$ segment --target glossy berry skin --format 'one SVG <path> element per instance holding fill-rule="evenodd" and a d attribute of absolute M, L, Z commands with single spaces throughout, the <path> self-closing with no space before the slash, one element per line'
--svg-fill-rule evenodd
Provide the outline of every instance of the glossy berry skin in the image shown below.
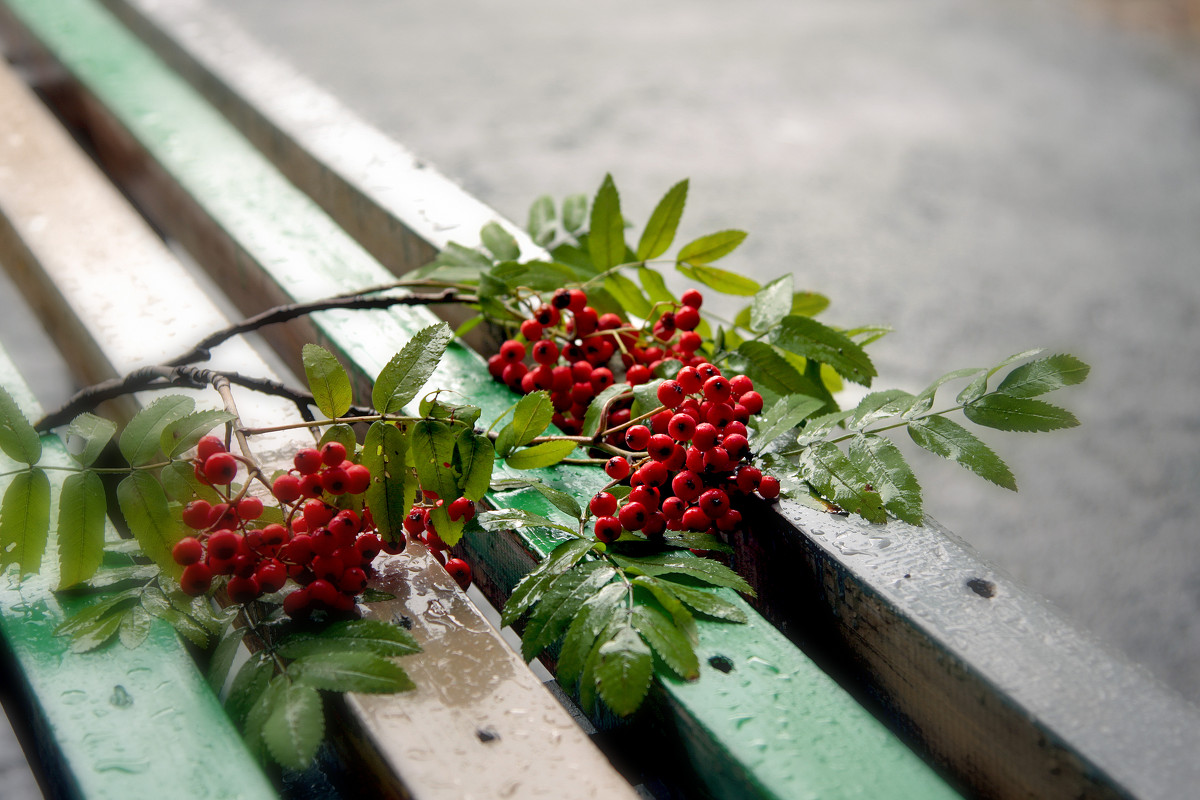
<path fill-rule="evenodd" d="M 605 463 L 604 469 L 607 475 L 614 480 L 623 480 L 629 476 L 631 469 L 628 461 L 624 457 L 616 456 Z"/>
<path fill-rule="evenodd" d="M 206 564 L 197 562 L 186 566 L 180 580 L 180 588 L 187 594 L 191 596 L 198 596 L 207 591 L 211 584 L 213 574 L 211 569 Z"/>
<path fill-rule="evenodd" d="M 200 541 L 191 536 L 182 538 L 172 549 L 172 557 L 176 563 L 183 566 L 187 566 L 198 562 L 202 560 L 204 553 L 203 546 Z"/>
<path fill-rule="evenodd" d="M 264 510 L 264 506 L 262 502 L 258 497 L 248 496 L 238 502 L 237 507 L 237 514 L 240 519 L 246 521 L 256 520 L 261 516 Z"/>
<path fill-rule="evenodd" d="M 460 497 L 451 502 L 447 510 L 448 515 L 451 520 L 456 521 L 463 519 L 470 520 L 474 514 L 474 505 L 472 501 L 464 497 Z"/>
<path fill-rule="evenodd" d="M 778 497 L 781 489 L 779 480 L 773 477 L 764 475 L 760 479 L 758 487 L 758 491 L 761 496 L 767 499 L 772 499 Z"/>
<path fill-rule="evenodd" d="M 201 438 L 197 444 L 197 457 L 201 462 L 206 461 L 209 457 L 218 453 L 226 452 L 226 447 L 221 439 L 213 435 L 209 435 Z"/>
<path fill-rule="evenodd" d="M 214 485 L 229 485 L 236 476 L 238 468 L 238 462 L 230 453 L 222 452 L 213 455 L 204 461 L 204 475 L 208 482 Z"/>
<path fill-rule="evenodd" d="M 346 458 L 347 452 L 345 446 L 339 442 L 331 441 L 321 447 L 320 451 L 322 462 L 326 467 L 338 467 Z"/>
<path fill-rule="evenodd" d="M 617 499 L 611 494 L 604 491 L 593 496 L 589 503 L 589 509 L 595 516 L 600 517 L 611 516 L 615 513 L 618 504 Z"/>
<path fill-rule="evenodd" d="M 600 541 L 606 543 L 610 543 L 617 540 L 621 534 L 622 528 L 620 521 L 616 518 L 611 516 L 599 517 L 594 524 L 594 530 L 595 538 Z"/>
<path fill-rule="evenodd" d="M 662 405 L 668 408 L 676 408 L 682 403 L 685 395 L 682 387 L 676 380 L 667 380 L 660 385 L 657 391 L 657 398 Z"/>
<path fill-rule="evenodd" d="M 306 448 L 297 452 L 293 459 L 293 463 L 297 471 L 302 475 L 309 475 L 317 472 L 322 465 L 321 455 L 320 452 L 313 448 Z"/>
<path fill-rule="evenodd" d="M 674 316 L 674 323 L 677 328 L 684 331 L 692 331 L 699 325 L 700 319 L 700 315 L 697 309 L 691 306 L 685 305 L 676 312 Z"/>
<path fill-rule="evenodd" d="M 717 489 L 709 489 L 700 495 L 698 503 L 700 509 L 712 520 L 716 520 L 722 517 L 729 509 L 729 500 L 727 495 L 723 490 Z"/>
<path fill-rule="evenodd" d="M 299 499 L 302 495 L 303 491 L 300 479 L 290 473 L 286 473 L 277 477 L 272 486 L 272 490 L 275 497 L 282 503 L 292 503 Z"/>
<path fill-rule="evenodd" d="M 635 451 L 640 451 L 645 449 L 652 435 L 650 429 L 643 425 L 633 425 L 625 431 L 625 441 L 628 447 Z"/>
<path fill-rule="evenodd" d="M 361 494 L 369 488 L 371 479 L 371 474 L 369 468 L 360 464 L 352 464 L 345 467 L 347 477 L 346 492 L 352 494 Z"/>
<path fill-rule="evenodd" d="M 195 530 L 202 530 L 208 527 L 210 517 L 212 511 L 212 507 L 206 500 L 196 500 L 189 503 L 184 509 L 182 515 L 182 521 L 189 527 Z"/>
<path fill-rule="evenodd" d="M 220 531 L 212 535 L 208 541 L 208 552 L 210 557 L 222 560 L 232 559 L 237 555 L 240 543 L 240 537 L 231 531 Z"/>
<path fill-rule="evenodd" d="M 640 530 L 644 525 L 648 516 L 648 512 L 645 506 L 638 502 L 628 502 L 618 511 L 618 519 L 622 527 L 628 530 L 633 531 Z"/>
<path fill-rule="evenodd" d="M 703 297 L 701 293 L 694 289 L 688 289 L 680 297 L 681 302 L 684 306 L 699 309 L 702 305 L 703 301 Z"/>
<path fill-rule="evenodd" d="M 458 558 L 451 558 L 446 561 L 445 569 L 464 592 L 469 587 L 472 577 L 471 569 L 468 563 L 462 559 Z"/>
<path fill-rule="evenodd" d="M 230 598 L 234 603 L 243 604 L 252 602 L 258 598 L 261 593 L 259 584 L 256 578 L 251 577 L 233 577 L 228 581 L 227 590 Z"/>
<path fill-rule="evenodd" d="M 521 333 L 529 342 L 535 342 L 541 339 L 543 332 L 543 327 L 537 321 L 530 319 L 526 319 L 521 323 L 520 328 Z"/>

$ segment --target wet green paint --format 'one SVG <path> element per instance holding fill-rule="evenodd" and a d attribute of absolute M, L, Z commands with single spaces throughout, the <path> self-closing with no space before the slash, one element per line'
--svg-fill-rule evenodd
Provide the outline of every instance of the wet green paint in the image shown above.
<path fill-rule="evenodd" d="M 58 508 L 51 506 L 51 538 L 42 574 L 18 581 L 15 566 L 0 576 L 0 627 L 34 703 L 40 728 L 50 738 L 68 774 L 57 776 L 82 797 L 121 800 L 183 796 L 194 798 L 271 798 L 277 795 L 251 756 L 171 626 L 155 619 L 148 640 L 132 651 L 117 643 L 88 654 L 71 654 L 67 640 L 53 632 L 65 616 L 89 604 L 87 599 L 55 594 L 57 552 L 53 527 Z M 29 418 L 40 416 L 40 409 L 7 356 L 0 351 L 0 382 L 16 399 Z M 56 436 L 43 436 L 43 465 L 67 465 L 72 462 Z M 50 481 L 57 487 L 69 473 L 50 469 Z M 0 473 L 20 467 L 0 454 Z M 1 494 L 11 478 L 0 478 Z"/>
<path fill-rule="evenodd" d="M 392 278 L 306 197 L 287 183 L 228 123 L 96 4 L 82 0 L 6 0 L 8 4 L 89 91 L 102 101 L 157 161 L 292 300 L 307 300 L 388 282 Z M 751 624 L 699 623 L 703 678 L 689 685 L 666 680 L 661 683 L 700 776 L 717 796 L 800 798 L 856 797 L 925 799 L 956 796 L 936 774 L 753 610 L 743 604 Z M 436 320 L 427 311 L 418 309 L 381 312 L 326 312 L 313 316 L 322 335 L 342 351 L 362 377 L 374 376 L 414 332 Z M 487 377 L 481 357 L 455 344 L 428 385 L 454 390 L 461 398 L 483 408 L 486 421 L 511 406 L 514 396 Z M 599 469 L 565 468 L 537 471 L 548 482 L 584 499 L 606 482 Z M 549 509 L 540 496 L 523 492 L 493 496 L 492 501 L 544 513 Z M 521 531 L 529 550 L 545 555 L 554 540 L 535 531 Z M 709 666 L 710 657 L 733 668 L 726 672 Z"/>

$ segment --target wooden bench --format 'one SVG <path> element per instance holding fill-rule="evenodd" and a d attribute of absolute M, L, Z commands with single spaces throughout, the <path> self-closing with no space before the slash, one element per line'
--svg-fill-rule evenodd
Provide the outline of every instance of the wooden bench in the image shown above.
<path fill-rule="evenodd" d="M 1199 776 L 1192 759 L 1200 740 L 1196 711 L 1075 630 L 937 524 L 869 526 L 785 503 L 756 509 L 753 524 L 775 534 L 740 543 L 737 560 L 760 594 L 750 625 L 701 625 L 702 679 L 692 684 L 659 681 L 651 707 L 636 724 L 603 735 L 620 760 L 654 742 L 655 759 L 626 768 L 635 782 L 703 790 L 720 797 L 938 797 L 960 789 L 983 796 L 1186 797 Z M 157 228 L 181 244 L 241 313 L 379 284 L 421 264 L 451 239 L 471 246 L 481 224 L 496 216 L 260 50 L 203 2 L 5 0 L 0 17 L 6 50 Z M 108 377 L 154 356 L 147 342 L 171 355 L 221 323 L 209 312 L 165 325 L 156 302 L 203 291 L 126 210 L 104 217 L 117 200 L 80 201 L 106 182 L 84 163 L 65 136 L 11 80 L 4 82 L 0 166 L 0 258 L 85 381 Z M 413 670 L 419 694 L 350 701 L 345 728 L 383 791 L 419 796 L 529 796 L 540 786 L 557 794 L 616 796 L 629 790 L 531 676 L 427 558 L 412 554 L 460 625 L 430 619 L 424 630 L 429 671 Z M 267 333 L 280 356 L 294 368 L 302 342 L 318 341 L 337 351 L 363 385 L 431 315 L 410 311 L 326 313 Z M 486 594 L 497 604 L 554 543 L 536 530 L 468 539 L 463 547 Z M 457 345 L 432 383 L 468 394 L 494 416 L 511 403 L 470 351 Z M 87 794 L 138 795 L 122 769 L 101 769 L 59 741 L 60 770 Z M 562 468 L 545 477 L 584 496 L 602 482 L 595 474 Z M 36 704 L 57 699 L 32 659 L 22 664 Z M 429 598 L 419 596 L 372 613 L 426 619 Z M 541 496 L 509 492 L 490 500 L 546 513 Z M 135 725 L 152 740 L 168 737 L 149 718 Z M 128 655 L 115 647 L 100 658 L 119 671 Z M 486 743 L 476 733 L 488 726 L 512 733 Z M 470 661 L 469 669 L 443 670 L 439 658 Z M 4 629 L 14 653 L 29 634 Z M 492 782 L 469 787 L 462 783 L 478 773 Z M 112 728 L 106 717 L 91 732 L 98 738 Z M 213 703 L 197 683 L 196 702 Z M 255 358 L 249 347 L 228 362 Z"/>

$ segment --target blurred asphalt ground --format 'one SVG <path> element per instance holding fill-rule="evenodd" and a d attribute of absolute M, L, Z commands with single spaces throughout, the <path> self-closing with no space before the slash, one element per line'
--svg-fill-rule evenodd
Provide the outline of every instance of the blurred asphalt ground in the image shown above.
<path fill-rule="evenodd" d="M 219 0 L 258 38 L 372 122 L 519 224 L 536 195 L 595 191 L 606 171 L 614 174 L 628 218 L 641 225 L 665 189 L 684 176 L 693 179 L 681 239 L 733 226 L 750 231 L 746 244 L 722 264 L 766 281 L 790 270 L 799 286 L 823 292 L 834 302 L 821 318 L 835 324 L 887 323 L 896 331 L 870 348 L 884 386 L 918 390 L 950 368 L 988 365 L 1031 346 L 1075 353 L 1094 366 L 1088 382 L 1048 398 L 1075 410 L 1083 426 L 1062 433 L 984 435 L 1014 470 L 1022 491 L 1014 496 L 925 453 L 915 456 L 929 512 L 1021 580 L 1195 702 L 1200 696 L 1200 301 L 1200 54 L 1164 37 L 1116 26 L 1093 6 L 1025 0 L 873 0 L 608 2 L 583 5 L 537 0 L 516 3 L 456 2 Z"/>
<path fill-rule="evenodd" d="M 1014 496 L 931 456 L 914 456 L 930 513 L 1073 618 L 1195 702 L 1200 696 L 1200 290 L 1200 55 L 1193 46 L 1117 25 L 1081 0 L 1049 3 L 1032 0 L 823 0 L 727 3 L 702 0 L 573 4 L 542 0 L 517 3 L 293 0 L 216 0 L 262 41 L 375 124 L 519 224 L 537 194 L 593 193 L 606 171 L 614 174 L 628 219 L 642 224 L 663 192 L 684 176 L 693 182 L 680 239 L 734 226 L 752 235 L 723 265 L 765 282 L 785 272 L 834 301 L 822 319 L 838 325 L 889 323 L 896 331 L 870 348 L 881 375 L 875 386 L 918 390 L 949 368 L 987 365 L 1032 346 L 1073 353 L 1094 366 L 1088 382 L 1048 398 L 1075 410 L 1083 427 L 1053 434 L 983 436 L 1013 468 L 1022 491 Z M 0 314 L 9 347 L 28 335 L 17 317 Z"/>

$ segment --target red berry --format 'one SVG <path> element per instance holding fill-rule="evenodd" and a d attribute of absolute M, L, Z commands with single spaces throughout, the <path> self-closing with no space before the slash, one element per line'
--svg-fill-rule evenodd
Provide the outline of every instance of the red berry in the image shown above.
<path fill-rule="evenodd" d="M 664 463 L 657 461 L 652 461 L 647 463 L 636 471 L 641 475 L 641 483 L 652 486 L 657 486 L 665 483 L 668 477 L 668 470 Z"/>
<path fill-rule="evenodd" d="M 241 537 L 231 531 L 219 531 L 211 536 L 208 541 L 208 552 L 211 557 L 221 560 L 232 559 L 237 555 L 241 541 Z"/>
<path fill-rule="evenodd" d="M 618 539 L 622 530 L 621 522 L 617 518 L 610 516 L 605 516 L 597 519 L 594 525 L 594 534 L 596 539 L 605 543 L 610 543 Z"/>
<path fill-rule="evenodd" d="M 371 533 L 360 536 L 355 543 L 355 547 L 364 563 L 370 563 L 379 553 L 383 547 L 382 541 L 377 534 Z"/>
<path fill-rule="evenodd" d="M 660 512 L 669 520 L 675 520 L 680 519 L 685 512 L 687 507 L 687 502 L 682 498 L 678 496 L 665 498 L 661 503 Z"/>
<path fill-rule="evenodd" d="M 620 481 L 628 477 L 631 469 L 628 461 L 624 457 L 616 456 L 605 463 L 604 469 L 607 475 L 614 480 Z"/>
<path fill-rule="evenodd" d="M 466 497 L 460 497 L 451 502 L 447 510 L 449 518 L 453 521 L 457 521 L 464 518 L 469 519 L 473 516 L 474 503 Z"/>
<path fill-rule="evenodd" d="M 703 341 L 700 335 L 693 331 L 688 330 L 681 333 L 678 342 L 678 351 L 682 354 L 691 355 L 702 345 Z"/>
<path fill-rule="evenodd" d="M 238 471 L 238 462 L 232 455 L 226 452 L 222 452 L 211 455 L 204 462 L 204 473 L 207 480 L 213 485 L 227 485 L 232 482 Z"/>
<path fill-rule="evenodd" d="M 556 326 L 560 320 L 560 311 L 552 305 L 548 304 L 544 304 L 534 311 L 533 318 L 535 320 L 544 327 Z"/>
<path fill-rule="evenodd" d="M 367 578 L 365 571 L 358 567 L 346 568 L 337 581 L 337 585 L 338 589 L 345 593 L 352 595 L 359 595 L 366 588 Z"/>
<path fill-rule="evenodd" d="M 681 301 L 684 306 L 699 309 L 702 305 L 703 301 L 703 297 L 701 293 L 694 289 L 687 289 L 681 296 Z"/>
<path fill-rule="evenodd" d="M 676 327 L 684 331 L 693 331 L 698 325 L 700 321 L 700 315 L 695 306 L 685 305 L 676 312 L 674 316 L 674 322 Z"/>
<path fill-rule="evenodd" d="M 628 447 L 635 451 L 644 450 L 648 443 L 652 435 L 650 429 L 643 425 L 633 425 L 625 431 L 625 441 Z"/>
<path fill-rule="evenodd" d="M 611 494 L 607 492 L 600 492 L 593 496 L 589 503 L 589 508 L 592 514 L 598 517 L 612 516 L 617 508 L 617 499 Z"/>
<path fill-rule="evenodd" d="M 320 451 L 322 462 L 325 466 L 332 467 L 338 467 L 346 458 L 347 452 L 345 446 L 339 442 L 335 441 L 330 441 L 321 447 Z"/>
<path fill-rule="evenodd" d="M 705 398 L 715 403 L 723 403 L 731 398 L 731 388 L 728 379 L 721 376 L 715 376 L 706 380 L 703 387 Z"/>
<path fill-rule="evenodd" d="M 570 302 L 567 308 L 574 313 L 577 314 L 585 309 L 587 301 L 587 296 L 585 292 L 579 289 L 569 290 Z"/>
<path fill-rule="evenodd" d="M 201 438 L 197 444 L 197 458 L 201 461 L 206 461 L 209 457 L 218 453 L 226 452 L 226 447 L 221 439 L 212 435 L 208 435 Z"/>
<path fill-rule="evenodd" d="M 640 364 L 636 364 L 627 368 L 626 375 L 626 381 L 631 385 L 635 386 L 643 384 L 649 381 L 652 377 L 652 373 L 648 367 Z"/>
<path fill-rule="evenodd" d="M 201 499 L 190 502 L 184 509 L 182 513 L 182 521 L 189 527 L 195 530 L 202 530 L 208 527 L 212 510 L 212 506 L 206 501 Z"/>
<path fill-rule="evenodd" d="M 690 415 L 683 413 L 673 415 L 668 425 L 668 435 L 676 441 L 690 441 L 696 430 L 696 422 Z"/>
<path fill-rule="evenodd" d="M 733 433 L 727 433 L 722 441 L 722 447 L 724 447 L 732 459 L 737 461 L 749 455 L 750 450 L 748 441 L 744 435 Z"/>
<path fill-rule="evenodd" d="M 313 531 L 328 524 L 335 514 L 335 510 L 319 499 L 311 499 L 306 501 L 303 507 L 303 515 L 309 531 Z"/>
<path fill-rule="evenodd" d="M 638 502 L 628 502 L 618 511 L 618 518 L 622 527 L 628 530 L 633 531 L 640 530 L 644 525 L 648 515 L 646 507 L 642 504 Z"/>
<path fill-rule="evenodd" d="M 472 578 L 471 569 L 468 563 L 462 559 L 458 558 L 451 558 L 446 561 L 445 569 L 460 587 L 464 591 L 469 587 Z"/>
<path fill-rule="evenodd" d="M 540 340 L 543 333 L 543 327 L 537 321 L 530 319 L 526 319 L 521 323 L 520 328 L 521 333 L 528 341 L 533 342 Z"/>
<path fill-rule="evenodd" d="M 740 526 L 742 519 L 741 513 L 737 509 L 730 508 L 725 514 L 716 520 L 716 525 L 719 530 L 727 532 L 737 530 Z"/>
<path fill-rule="evenodd" d="M 325 605 L 330 606 L 337 602 L 337 596 L 340 594 L 334 585 L 323 579 L 316 579 L 308 587 L 309 597 L 314 601 Z"/>
<path fill-rule="evenodd" d="M 664 461 L 671 457 L 674 451 L 675 443 L 671 436 L 664 434 L 655 434 L 651 436 L 647 446 L 647 451 L 651 458 L 657 461 Z"/>
<path fill-rule="evenodd" d="M 674 380 L 667 380 L 660 385 L 657 391 L 657 398 L 662 405 L 668 408 L 676 408 L 682 403 L 685 394 L 680 384 Z"/>
<path fill-rule="evenodd" d="M 509 363 L 505 366 L 501 377 L 502 381 L 512 389 L 516 389 L 525 375 L 528 371 L 528 367 L 522 362 Z"/>
<path fill-rule="evenodd" d="M 775 477 L 765 475 L 759 480 L 758 491 L 761 496 L 768 499 L 772 499 L 779 496 L 780 490 L 780 482 Z"/>
<path fill-rule="evenodd" d="M 695 368 L 690 366 L 682 368 L 676 375 L 675 379 L 683 389 L 684 393 L 690 395 L 701 391 L 703 385 L 703 381 Z"/>
<path fill-rule="evenodd" d="M 762 475 L 761 471 L 757 468 L 749 465 L 745 465 L 739 469 L 736 476 L 736 482 L 738 489 L 745 493 L 751 492 L 758 488 Z"/>
<path fill-rule="evenodd" d="M 569 308 L 571 300 L 571 296 L 570 291 L 565 288 L 559 288 L 553 294 L 551 300 L 551 304 L 556 308 L 560 310 L 565 310 Z"/>
<path fill-rule="evenodd" d="M 501 379 L 504 368 L 507 366 L 507 363 L 499 353 L 491 355 L 487 360 L 487 366 L 489 374 L 494 378 Z"/>
<path fill-rule="evenodd" d="M 686 470 L 677 474 L 672 480 L 671 487 L 676 496 L 683 501 L 689 502 L 698 497 L 703 490 L 703 483 L 701 477 L 696 473 L 690 470 Z"/>
<path fill-rule="evenodd" d="M 739 396 L 738 403 L 745 408 L 750 415 L 758 414 L 762 409 L 764 404 L 762 396 L 757 391 L 750 391 Z"/>
<path fill-rule="evenodd" d="M 203 563 L 198 562 L 185 566 L 180 581 L 180 586 L 183 592 L 191 596 L 197 596 L 206 592 L 211 584 L 213 574 L 211 569 Z"/>
<path fill-rule="evenodd" d="M 248 577 L 235 577 L 230 579 L 227 585 L 227 591 L 231 600 L 235 603 L 241 604 L 250 603 L 257 599 L 261 594 L 259 582 L 252 575 Z"/>
<path fill-rule="evenodd" d="M 526 352 L 525 345 L 515 340 L 510 339 L 503 342 L 499 349 L 499 353 L 502 359 L 509 364 L 513 364 L 521 361 L 525 358 Z"/>
<path fill-rule="evenodd" d="M 558 361 L 559 355 L 559 349 L 555 342 L 548 339 L 537 341 L 532 348 L 532 356 L 534 361 L 542 365 L 553 366 Z"/>
<path fill-rule="evenodd" d="M 597 394 L 610 386 L 614 383 L 614 377 L 612 371 L 606 367 L 598 367 L 592 371 L 589 381 L 593 391 Z"/>
<path fill-rule="evenodd" d="M 699 498 L 699 506 L 710 519 L 715 520 L 723 516 L 729 510 L 729 500 L 727 495 L 723 490 L 714 488 L 706 491 L 701 494 Z"/>
<path fill-rule="evenodd" d="M 272 488 L 274 496 L 282 503 L 291 503 L 300 498 L 302 494 L 302 488 L 300 479 L 290 473 L 286 473 L 277 477 L 274 482 Z"/>
<path fill-rule="evenodd" d="M 753 382 L 750 378 L 744 375 L 737 375 L 730 378 L 730 384 L 733 396 L 738 397 L 747 392 L 752 391 L 754 387 Z"/>
<path fill-rule="evenodd" d="M 687 509 L 682 516 L 681 521 L 684 529 L 692 531 L 702 531 L 707 529 L 711 525 L 712 521 L 699 507 L 694 506 Z"/>
<path fill-rule="evenodd" d="M 306 448 L 297 452 L 293 460 L 294 466 L 301 475 L 307 475 L 315 473 L 322 467 L 321 453 L 313 448 Z"/>
<path fill-rule="evenodd" d="M 182 566 L 187 566 L 201 561 L 204 555 L 203 546 L 200 541 L 191 536 L 182 538 L 172 549 L 172 556 L 176 563 Z"/>
<path fill-rule="evenodd" d="M 346 493 L 349 482 L 349 476 L 347 472 L 340 467 L 329 467 L 321 471 L 320 476 L 321 484 L 323 489 L 333 495 L 340 495 Z"/>
<path fill-rule="evenodd" d="M 256 520 L 262 515 L 264 508 L 263 502 L 259 498 L 252 496 L 246 496 L 239 501 L 237 505 L 237 513 L 240 519 L 246 521 Z"/>
<path fill-rule="evenodd" d="M 307 617 L 310 611 L 310 597 L 308 587 L 302 587 L 291 593 L 284 598 L 283 605 L 283 609 L 286 614 L 293 618 L 300 618 Z"/>
<path fill-rule="evenodd" d="M 660 502 L 660 493 L 658 489 L 653 486 L 642 484 L 632 489 L 628 497 L 629 502 L 635 502 L 640 503 L 646 508 L 648 513 L 658 509 Z"/>
<path fill-rule="evenodd" d="M 371 475 L 369 468 L 360 464 L 352 464 L 345 468 L 348 478 L 346 486 L 347 493 L 352 494 L 360 494 L 364 492 L 370 487 Z"/>

